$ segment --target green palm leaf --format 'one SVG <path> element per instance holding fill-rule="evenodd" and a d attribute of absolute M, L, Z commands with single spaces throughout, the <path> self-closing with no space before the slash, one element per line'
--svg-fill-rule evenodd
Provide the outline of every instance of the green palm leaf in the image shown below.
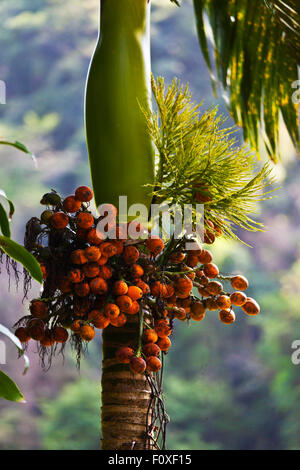
<path fill-rule="evenodd" d="M 292 101 L 292 83 L 298 79 L 299 51 L 299 10 L 296 0 L 275 1 L 259 0 L 194 0 L 194 4 L 200 45 L 211 74 L 215 90 L 220 82 L 223 90 L 228 93 L 229 108 L 236 123 L 243 127 L 245 139 L 250 142 L 252 149 L 259 150 L 259 133 L 263 135 L 265 146 L 271 158 L 276 161 L 279 155 L 278 147 L 280 111 L 297 151 L 300 147 L 297 107 Z M 208 33 L 205 22 L 208 18 L 212 32 L 214 55 L 214 68 L 209 54 Z"/>

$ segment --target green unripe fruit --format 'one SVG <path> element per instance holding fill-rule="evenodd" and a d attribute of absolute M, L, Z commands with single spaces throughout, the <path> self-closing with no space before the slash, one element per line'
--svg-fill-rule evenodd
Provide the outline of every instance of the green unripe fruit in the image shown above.
<path fill-rule="evenodd" d="M 51 192 L 52 193 L 48 193 L 44 194 L 40 202 L 43 205 L 47 205 L 56 206 L 60 204 L 61 202 L 61 198 L 57 193 Z"/>
<path fill-rule="evenodd" d="M 40 220 L 41 218 L 41 222 L 47 225 L 49 222 L 53 214 L 53 211 L 49 210 L 45 210 L 41 215 Z"/>

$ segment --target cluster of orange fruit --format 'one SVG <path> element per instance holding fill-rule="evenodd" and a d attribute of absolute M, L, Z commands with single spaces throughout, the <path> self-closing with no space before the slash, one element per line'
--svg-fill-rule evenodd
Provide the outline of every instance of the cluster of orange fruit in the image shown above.
<path fill-rule="evenodd" d="M 57 343 L 66 343 L 68 339 L 89 342 L 95 337 L 95 329 L 124 326 L 129 316 L 136 316 L 142 311 L 147 313 L 139 348 L 135 350 L 136 345 L 128 345 L 117 350 L 116 357 L 119 362 L 128 364 L 133 372 L 140 373 L 145 371 L 156 372 L 161 368 L 160 354 L 167 352 L 171 345 L 170 336 L 173 330 L 175 319 L 202 321 L 207 310 L 219 310 L 219 318 L 225 325 L 235 322 L 234 306 L 239 306 L 247 315 L 257 315 L 260 309 L 256 301 L 244 293 L 248 286 L 248 280 L 242 276 L 221 277 L 210 251 L 199 246 L 195 250 L 185 251 L 185 240 L 171 240 L 165 244 L 161 238 L 151 236 L 139 226 L 144 236 L 134 241 L 128 237 L 128 225 L 116 223 L 117 208 L 113 208 L 114 217 L 107 222 L 107 231 L 114 230 L 117 239 L 110 239 L 107 233 L 100 233 L 96 226 L 100 219 L 95 218 L 88 209 L 93 194 L 90 188 L 83 186 L 76 189 L 75 194 L 62 200 L 57 193 L 47 193 L 40 202 L 49 206 L 41 215 L 39 222 L 42 227 L 36 241 L 32 246 L 32 252 L 40 262 L 44 276 L 44 289 L 40 299 L 34 299 L 30 305 L 30 315 L 25 317 L 22 326 L 18 325 L 16 334 L 23 343 L 33 338 L 45 349 Z M 224 291 L 222 280 L 230 281 L 234 291 L 230 294 Z M 40 243 L 47 237 L 46 247 Z"/>

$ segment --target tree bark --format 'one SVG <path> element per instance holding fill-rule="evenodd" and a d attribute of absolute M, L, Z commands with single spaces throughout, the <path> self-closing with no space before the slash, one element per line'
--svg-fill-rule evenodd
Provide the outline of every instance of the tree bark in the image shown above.
<path fill-rule="evenodd" d="M 118 364 L 115 358 L 115 353 L 117 349 L 123 346 L 133 345 L 136 346 L 139 332 L 139 324 L 137 318 L 133 317 L 129 317 L 125 326 L 121 328 L 116 328 L 112 326 L 107 327 L 103 332 L 103 355 L 102 378 L 102 414 L 101 418 L 102 424 L 102 450 L 147 450 L 151 449 L 151 438 L 146 435 L 149 403 L 150 403 L 151 394 L 149 385 L 145 375 L 133 374 L 130 370 L 128 365 Z"/>

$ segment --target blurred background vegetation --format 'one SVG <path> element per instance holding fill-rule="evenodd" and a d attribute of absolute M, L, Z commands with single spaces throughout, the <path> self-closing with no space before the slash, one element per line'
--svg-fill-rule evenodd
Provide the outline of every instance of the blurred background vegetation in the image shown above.
<path fill-rule="evenodd" d="M 300 337 L 300 235 L 300 167 L 287 137 L 283 140 L 285 161 L 275 169 L 282 186 L 276 198 L 260 206 L 260 217 L 266 224 L 267 232 L 258 234 L 241 234 L 253 249 L 230 242 L 218 241 L 214 247 L 215 256 L 224 273 L 245 273 L 251 282 L 250 294 L 261 303 L 262 313 L 256 318 L 248 318 L 239 311 L 235 325 L 223 326 L 212 311 L 204 321 L 189 328 L 183 324 L 176 327 L 173 347 L 167 358 L 165 377 L 165 394 L 167 410 L 171 418 L 167 440 L 169 449 L 300 449 L 300 367 L 291 363 L 291 343 Z M 2 0 L 0 7 L 2 26 L 0 33 L 1 56 L 0 77 L 7 84 L 7 105 L 0 105 L 0 136 L 23 141 L 37 156 L 38 166 L 34 168 L 31 159 L 9 148 L 1 149 L 1 186 L 17 205 L 12 227 L 14 239 L 22 242 L 26 219 L 41 212 L 39 201 L 43 193 L 52 187 L 65 195 L 73 192 L 77 184 L 91 184 L 84 136 L 83 113 L 84 86 L 89 61 L 96 40 L 98 0 L 66 0 L 62 3 L 58 0 Z M 18 382 L 28 402 L 22 406 L 0 400 L 0 449 L 99 449 L 101 339 L 100 335 L 78 373 L 70 350 L 64 361 L 58 357 L 48 373 L 41 372 L 34 349 L 30 350 L 31 367 L 26 377 L 22 376 L 22 363 L 18 361 L 13 346 L 7 345 L 8 363 L 2 368 Z M 164 75 L 168 83 L 176 75 L 184 82 L 189 82 L 196 101 L 204 100 L 204 110 L 216 102 L 211 91 L 209 76 L 199 50 L 190 0 L 183 0 L 181 11 L 167 0 L 153 0 L 152 53 L 154 75 Z M 10 327 L 28 306 L 27 301 L 22 306 L 22 293 L 13 288 L 7 293 L 7 276 L 3 271 L 0 280 L 1 295 L 0 322 Z M 220 101 L 220 112 L 227 114 L 224 103 Z M 34 285 L 30 296 L 36 295 L 38 287 Z"/>

